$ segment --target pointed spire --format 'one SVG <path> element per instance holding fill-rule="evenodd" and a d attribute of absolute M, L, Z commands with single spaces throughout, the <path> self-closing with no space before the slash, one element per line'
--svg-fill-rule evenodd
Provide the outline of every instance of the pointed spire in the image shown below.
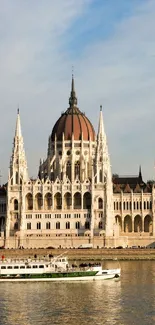
<path fill-rule="evenodd" d="M 71 91 L 70 95 L 69 102 L 70 107 L 76 106 L 77 104 L 77 99 L 75 89 L 74 80 L 74 76 L 72 72 L 72 78 L 71 87 Z"/>
<path fill-rule="evenodd" d="M 19 112 L 19 108 L 18 107 L 17 113 L 16 126 L 14 140 L 12 154 L 10 161 L 10 177 L 13 177 L 13 184 L 15 184 L 19 185 L 22 180 L 27 181 L 28 177 L 28 172 L 27 163 L 24 146 L 24 143 L 21 130 L 21 125 Z"/>
<path fill-rule="evenodd" d="M 21 138 L 22 135 L 21 130 L 21 124 L 20 120 L 19 107 L 17 110 L 17 117 L 16 124 L 15 137 Z"/>
<path fill-rule="evenodd" d="M 139 180 L 142 181 L 142 175 L 141 164 L 139 167 Z"/>
<path fill-rule="evenodd" d="M 100 105 L 100 114 L 99 118 L 98 133 L 98 139 L 104 136 L 105 136 L 104 128 L 103 117 L 102 109 L 102 105 Z"/>

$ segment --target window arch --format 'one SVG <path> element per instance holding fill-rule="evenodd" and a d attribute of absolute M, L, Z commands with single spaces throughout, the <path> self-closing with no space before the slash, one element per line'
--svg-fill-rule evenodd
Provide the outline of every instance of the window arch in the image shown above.
<path fill-rule="evenodd" d="M 70 180 L 71 180 L 71 162 L 69 161 L 67 161 L 66 168 L 66 177 L 67 175 Z"/>
<path fill-rule="evenodd" d="M 64 209 L 70 209 L 70 208 L 72 204 L 72 200 L 71 193 L 67 192 L 66 194 L 65 192 L 64 199 Z"/>
<path fill-rule="evenodd" d="M 104 228 L 103 227 L 103 225 L 102 221 L 100 221 L 98 227 L 100 229 Z"/>
<path fill-rule="evenodd" d="M 126 215 L 124 219 L 124 232 L 132 232 L 132 221 L 131 217 L 132 216 Z"/>
<path fill-rule="evenodd" d="M 48 222 L 46 224 L 46 229 L 51 229 L 51 224 L 52 223 Z"/>
<path fill-rule="evenodd" d="M 42 206 L 42 202 L 43 202 L 42 198 L 42 194 L 41 193 L 37 193 L 35 197 L 35 209 L 37 210 L 41 210 Z"/>
<path fill-rule="evenodd" d="M 31 222 L 27 223 L 27 230 L 31 230 L 31 223 L 29 223 Z"/>
<path fill-rule="evenodd" d="M 55 194 L 54 199 L 54 208 L 57 210 L 62 208 L 62 197 L 60 193 L 59 192 Z"/>
<path fill-rule="evenodd" d="M 83 208 L 86 209 L 90 209 L 91 207 L 91 194 L 89 192 L 85 192 L 87 193 L 84 193 L 83 198 Z"/>
<path fill-rule="evenodd" d="M 150 215 L 146 215 L 148 216 L 145 216 L 144 221 L 144 232 L 152 232 L 152 219 Z"/>
<path fill-rule="evenodd" d="M 44 198 L 44 206 L 46 210 L 50 210 L 52 205 L 52 194 L 50 193 L 46 193 L 45 197 Z"/>
<path fill-rule="evenodd" d="M 56 222 L 56 229 L 60 229 L 60 222 Z"/>
<path fill-rule="evenodd" d="M 100 170 L 99 175 L 99 182 L 103 182 L 103 175 L 102 170 Z"/>
<path fill-rule="evenodd" d="M 142 219 L 140 215 L 136 215 L 134 219 L 134 232 L 141 232 L 142 230 Z"/>
<path fill-rule="evenodd" d="M 70 222 L 68 220 L 66 223 L 66 229 L 70 229 Z"/>
<path fill-rule="evenodd" d="M 37 222 L 37 230 L 41 229 L 41 222 Z"/>
<path fill-rule="evenodd" d="M 75 224 L 75 228 L 78 229 L 80 229 L 80 222 L 78 220 Z"/>
<path fill-rule="evenodd" d="M 75 161 L 74 170 L 74 177 L 80 179 L 80 163 L 78 160 L 76 163 Z"/>
<path fill-rule="evenodd" d="M 31 193 L 28 193 L 25 198 L 26 211 L 27 210 L 32 210 L 33 208 L 33 197 Z"/>
<path fill-rule="evenodd" d="M 90 225 L 89 221 L 86 221 L 85 224 L 85 229 L 90 229 Z"/>
<path fill-rule="evenodd" d="M 15 177 L 15 183 L 18 184 L 18 172 L 16 172 Z"/>
<path fill-rule="evenodd" d="M 18 210 L 18 200 L 16 198 L 14 201 L 14 210 Z"/>
<path fill-rule="evenodd" d="M 78 192 L 77 191 L 74 195 L 74 209 L 81 209 L 81 194 Z"/>
<path fill-rule="evenodd" d="M 100 198 L 98 200 L 98 209 L 103 209 L 103 200 L 104 199 Z"/>
<path fill-rule="evenodd" d="M 14 230 L 18 230 L 18 223 L 17 221 L 14 225 Z"/>

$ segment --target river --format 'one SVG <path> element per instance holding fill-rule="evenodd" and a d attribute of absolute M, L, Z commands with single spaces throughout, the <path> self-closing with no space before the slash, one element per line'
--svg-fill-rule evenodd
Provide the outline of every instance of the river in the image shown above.
<path fill-rule="evenodd" d="M 122 274 L 120 281 L 112 280 L 91 282 L 61 283 L 41 283 L 37 282 L 33 283 L 0 283 L 0 325 L 54 325 L 58 324 L 77 325 L 140 325 L 151 325 L 155 324 L 155 261 L 121 261 L 120 263 Z M 103 267 L 118 267 L 117 262 L 104 262 Z"/>

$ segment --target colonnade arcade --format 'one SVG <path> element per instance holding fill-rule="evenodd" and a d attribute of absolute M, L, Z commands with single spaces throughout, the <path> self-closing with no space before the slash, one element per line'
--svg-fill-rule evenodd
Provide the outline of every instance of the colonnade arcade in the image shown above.
<path fill-rule="evenodd" d="M 90 209 L 91 207 L 91 195 L 89 192 L 85 192 L 83 195 L 79 192 L 75 192 L 73 196 L 70 192 L 66 192 L 63 196 L 60 192 L 53 194 L 49 192 L 44 195 L 44 197 L 41 193 L 37 193 L 34 197 L 31 193 L 28 193 L 25 197 L 25 210 L 34 210 L 32 209 L 39 210 L 43 209 L 48 210 L 52 210 L 52 209 L 57 210 L 66 209 L 64 210 L 73 209 Z M 100 206 L 101 204 L 101 198 L 100 200 Z"/>
<path fill-rule="evenodd" d="M 148 214 L 143 217 L 137 214 L 137 215 L 132 218 L 131 215 L 126 215 L 123 219 L 120 215 L 116 215 L 115 218 L 115 222 L 119 229 L 119 232 L 129 233 L 146 233 L 153 234 L 153 223 L 152 216 L 151 216 Z"/>

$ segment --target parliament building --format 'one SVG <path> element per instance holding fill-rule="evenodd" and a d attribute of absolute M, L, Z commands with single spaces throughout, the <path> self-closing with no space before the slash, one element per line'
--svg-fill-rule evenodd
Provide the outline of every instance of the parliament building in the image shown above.
<path fill-rule="evenodd" d="M 47 156 L 44 160 L 40 160 L 40 165 L 38 169 L 38 179 L 29 178 L 26 156 L 21 128 L 20 115 L 18 109 L 13 148 L 10 163 L 8 181 L 6 185 L 0 187 L 0 244 L 6 248 L 34 248 L 61 247 L 65 248 L 92 245 L 92 247 L 114 247 L 121 246 L 125 247 L 138 246 L 147 246 L 155 241 L 155 190 L 153 184 L 143 182 L 141 167 L 136 177 L 120 177 L 112 174 L 111 166 L 101 106 L 100 109 L 97 133 L 88 117 L 78 108 L 74 82 L 74 77 L 72 77 L 71 90 L 69 101 L 69 106 L 56 122 L 48 139 L 48 145 Z"/>

